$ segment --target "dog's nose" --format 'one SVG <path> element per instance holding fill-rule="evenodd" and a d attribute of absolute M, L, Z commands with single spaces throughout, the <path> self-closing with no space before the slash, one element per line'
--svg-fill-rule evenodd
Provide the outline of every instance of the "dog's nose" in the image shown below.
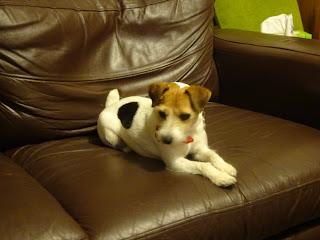
<path fill-rule="evenodd" d="M 171 136 L 163 136 L 161 139 L 164 144 L 171 144 L 173 139 Z"/>

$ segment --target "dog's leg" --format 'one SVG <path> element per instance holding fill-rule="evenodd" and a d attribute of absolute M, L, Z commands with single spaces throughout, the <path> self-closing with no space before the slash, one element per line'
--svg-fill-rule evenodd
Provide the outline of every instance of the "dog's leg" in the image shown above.
<path fill-rule="evenodd" d="M 107 112 L 103 112 L 99 117 L 98 124 L 97 128 L 98 134 L 101 140 L 105 145 L 113 147 L 113 148 L 121 150 L 125 152 L 130 152 L 131 150 L 122 140 L 119 135 L 121 127 L 121 123 L 120 123 L 118 118 L 117 118 L 111 113 Z"/>
<path fill-rule="evenodd" d="M 122 151 L 127 153 L 131 151 L 131 150 L 120 138 L 112 129 L 104 129 L 104 136 L 99 138 L 103 141 L 103 142 L 105 145 L 110 146 L 116 149 L 122 150 Z"/>
<path fill-rule="evenodd" d="M 195 160 L 201 161 L 204 162 L 209 162 L 216 168 L 221 171 L 225 172 L 230 175 L 234 177 L 236 177 L 237 173 L 236 169 L 230 164 L 226 162 L 213 150 L 207 147 L 200 147 L 195 151 L 194 156 Z"/>
<path fill-rule="evenodd" d="M 235 183 L 236 179 L 232 176 L 228 174 L 225 172 L 221 171 L 214 167 L 211 163 L 207 162 L 201 162 L 191 161 L 183 157 L 181 157 L 172 161 L 171 159 L 170 163 L 166 165 L 169 169 L 174 171 L 195 174 L 199 174 L 204 176 L 208 178 L 215 184 L 218 186 L 225 187 L 229 186 Z"/>

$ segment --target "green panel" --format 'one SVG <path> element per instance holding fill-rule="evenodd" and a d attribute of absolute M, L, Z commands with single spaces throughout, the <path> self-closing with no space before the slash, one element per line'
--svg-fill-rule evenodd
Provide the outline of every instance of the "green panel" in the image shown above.
<path fill-rule="evenodd" d="M 296 0 L 215 0 L 215 10 L 216 18 L 218 25 L 222 28 L 228 28 L 260 32 L 260 24 L 267 18 L 271 16 L 275 16 L 281 14 L 293 14 L 294 30 L 298 30 L 302 31 L 304 30 L 299 9 L 298 4 Z"/>

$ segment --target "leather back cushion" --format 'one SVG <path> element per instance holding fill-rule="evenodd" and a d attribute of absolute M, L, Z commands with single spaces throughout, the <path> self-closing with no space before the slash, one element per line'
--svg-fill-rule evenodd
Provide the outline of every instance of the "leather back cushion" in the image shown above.
<path fill-rule="evenodd" d="M 106 95 L 110 89 L 119 88 L 122 96 L 146 93 L 147 84 L 157 81 L 181 81 L 193 84 L 213 84 L 216 75 L 212 55 L 212 0 L 185 1 L 167 0 L 132 0 L 84 1 L 80 0 L 40 1 L 8 0 L 0 3 L 0 116 L 1 148 L 5 148 L 52 139 L 90 133 L 95 130 L 97 116 L 103 107 Z"/>

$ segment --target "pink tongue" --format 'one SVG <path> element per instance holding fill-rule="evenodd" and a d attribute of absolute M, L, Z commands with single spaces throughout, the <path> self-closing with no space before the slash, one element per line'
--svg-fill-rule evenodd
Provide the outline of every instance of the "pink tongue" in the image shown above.
<path fill-rule="evenodd" d="M 188 136 L 184 142 L 185 143 L 187 144 L 193 142 L 193 138 L 190 136 Z"/>

